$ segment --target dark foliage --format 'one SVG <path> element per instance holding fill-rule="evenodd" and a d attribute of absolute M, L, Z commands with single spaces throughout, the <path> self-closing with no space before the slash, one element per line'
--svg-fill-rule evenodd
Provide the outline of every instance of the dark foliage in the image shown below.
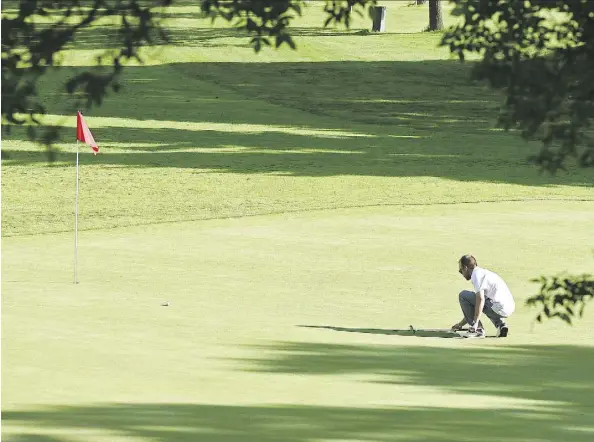
<path fill-rule="evenodd" d="M 594 2 L 583 0 L 545 0 L 496 2 L 479 0 L 457 0 L 454 14 L 464 20 L 444 34 L 442 43 L 462 60 L 469 54 L 478 54 L 480 59 L 474 71 L 474 78 L 486 81 L 494 88 L 503 90 L 507 97 L 498 120 L 504 129 L 518 129 L 526 139 L 539 139 L 543 142 L 542 152 L 530 159 L 543 169 L 553 173 L 565 167 L 567 158 L 574 156 L 581 167 L 594 167 L 594 139 L 591 127 L 594 111 Z"/>

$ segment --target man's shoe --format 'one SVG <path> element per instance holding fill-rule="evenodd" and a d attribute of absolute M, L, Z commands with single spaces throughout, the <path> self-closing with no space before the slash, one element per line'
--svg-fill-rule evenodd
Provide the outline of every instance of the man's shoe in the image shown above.
<path fill-rule="evenodd" d="M 478 329 L 474 332 L 468 332 L 462 337 L 469 338 L 484 338 L 486 337 L 485 330 L 483 329 Z"/>
<path fill-rule="evenodd" d="M 498 337 L 507 337 L 509 332 L 509 328 L 505 324 L 498 328 L 497 338 Z"/>

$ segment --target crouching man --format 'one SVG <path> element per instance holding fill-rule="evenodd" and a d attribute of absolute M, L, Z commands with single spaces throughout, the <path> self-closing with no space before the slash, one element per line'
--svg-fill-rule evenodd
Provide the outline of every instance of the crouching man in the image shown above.
<path fill-rule="evenodd" d="M 474 287 L 474 291 L 463 290 L 459 295 L 459 300 L 464 319 L 453 326 L 451 330 L 458 330 L 469 324 L 469 333 L 479 337 L 485 337 L 485 331 L 481 319 L 482 312 L 490 319 L 496 328 L 498 337 L 506 337 L 510 331 L 505 320 L 515 311 L 515 302 L 509 288 L 501 277 L 492 271 L 479 267 L 475 258 L 470 255 L 463 255 L 459 261 L 459 272 L 466 280 L 470 280 Z"/>

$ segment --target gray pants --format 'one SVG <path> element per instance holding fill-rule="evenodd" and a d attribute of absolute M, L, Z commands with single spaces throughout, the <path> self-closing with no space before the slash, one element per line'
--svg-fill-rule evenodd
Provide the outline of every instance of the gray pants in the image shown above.
<path fill-rule="evenodd" d="M 476 296 L 475 292 L 466 290 L 459 293 L 459 301 L 464 317 L 469 324 L 473 322 L 475 314 Z M 492 301 L 486 297 L 483 312 L 488 318 L 489 318 L 496 328 L 499 328 L 505 324 L 504 317 L 492 310 Z M 484 329 L 482 322 L 480 320 L 477 328 Z"/>

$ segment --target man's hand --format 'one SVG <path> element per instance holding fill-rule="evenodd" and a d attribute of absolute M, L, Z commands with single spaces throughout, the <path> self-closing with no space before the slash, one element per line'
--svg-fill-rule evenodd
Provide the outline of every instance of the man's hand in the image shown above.
<path fill-rule="evenodd" d="M 466 321 L 462 321 L 452 326 L 451 329 L 452 331 L 456 331 L 461 330 L 466 323 Z"/>

